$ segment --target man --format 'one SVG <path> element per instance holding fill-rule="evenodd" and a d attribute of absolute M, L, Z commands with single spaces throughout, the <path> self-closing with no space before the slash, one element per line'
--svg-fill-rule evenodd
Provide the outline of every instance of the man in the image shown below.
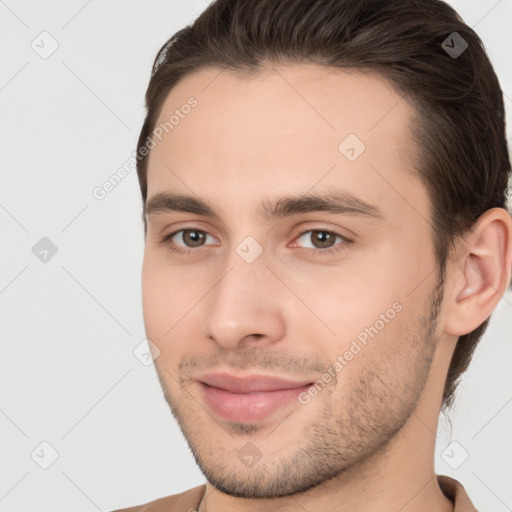
<path fill-rule="evenodd" d="M 146 239 L 143 273 L 143 304 L 146 329 L 164 394 L 208 483 L 125 511 L 348 511 L 476 511 L 460 482 L 434 473 L 434 451 L 439 412 L 452 404 L 456 384 L 509 282 L 512 263 L 512 220 L 505 206 L 510 164 L 505 137 L 503 99 L 497 78 L 476 34 L 445 3 L 435 0 L 217 0 L 193 24 L 174 35 L 158 54 L 146 96 L 148 112 L 138 143 L 138 172 L 143 198 Z"/>

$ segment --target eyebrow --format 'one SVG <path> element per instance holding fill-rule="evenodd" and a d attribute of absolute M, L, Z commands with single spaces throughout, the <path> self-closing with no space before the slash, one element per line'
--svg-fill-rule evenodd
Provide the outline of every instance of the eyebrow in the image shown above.
<path fill-rule="evenodd" d="M 336 214 L 340 214 L 369 217 L 383 221 L 386 218 L 381 209 L 369 203 L 346 191 L 329 191 L 322 193 L 285 196 L 261 203 L 258 212 L 260 216 L 267 220 L 274 220 L 298 214 L 320 211 Z M 146 216 L 161 214 L 171 212 L 180 212 L 191 213 L 219 220 L 220 216 L 208 203 L 198 198 L 191 196 L 166 192 L 158 192 L 147 201 L 145 212 Z"/>

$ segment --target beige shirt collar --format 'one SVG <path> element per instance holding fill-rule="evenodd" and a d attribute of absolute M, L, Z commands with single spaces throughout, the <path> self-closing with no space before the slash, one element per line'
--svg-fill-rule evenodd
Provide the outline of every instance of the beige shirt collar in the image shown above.
<path fill-rule="evenodd" d="M 472 503 L 467 493 L 462 485 L 456 480 L 445 475 L 437 475 L 439 485 L 442 491 L 450 500 L 454 502 L 454 512 L 478 512 Z"/>

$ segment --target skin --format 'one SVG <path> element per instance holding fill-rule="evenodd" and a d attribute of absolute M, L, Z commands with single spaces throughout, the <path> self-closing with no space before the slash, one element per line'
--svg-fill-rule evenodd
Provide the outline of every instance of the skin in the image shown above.
<path fill-rule="evenodd" d="M 147 335 L 160 351 L 155 363 L 164 394 L 209 484 L 200 511 L 278 511 L 315 510 L 344 512 L 353 510 L 450 511 L 454 506 L 441 492 L 434 473 L 434 449 L 444 381 L 458 336 L 470 332 L 489 316 L 507 287 L 512 259 L 512 220 L 503 209 L 488 210 L 464 241 L 463 257 L 449 259 L 444 283 L 439 283 L 429 218 L 429 197 L 414 168 L 416 146 L 408 131 L 415 111 L 382 77 L 372 73 L 334 70 L 312 64 L 282 64 L 249 77 L 211 68 L 184 77 L 167 97 L 158 122 L 164 122 L 193 95 L 199 104 L 151 150 L 148 169 L 148 199 L 161 192 L 181 193 L 203 199 L 218 213 L 218 219 L 191 213 L 162 211 L 148 215 L 143 272 L 143 307 Z M 350 346 L 352 341 L 397 302 L 403 307 L 306 406 L 296 401 L 257 423 L 230 423 L 216 417 L 202 400 L 196 377 L 209 370 L 226 369 L 233 373 L 256 373 L 317 381 Z M 340 188 L 381 209 L 384 218 L 316 211 L 270 220 L 259 215 L 260 202 L 287 195 L 325 192 Z M 341 141 L 351 132 L 364 142 L 366 150 L 351 163 L 337 148 Z M 253 263 L 246 263 L 235 250 L 248 235 L 256 239 L 263 252 Z M 236 455 L 250 441 L 262 458 L 247 468 Z M 337 238 L 324 245 L 307 229 L 339 233 L 352 241 Z M 185 228 L 208 233 L 198 245 L 196 231 L 181 232 L 162 244 L 164 236 Z M 337 246 L 338 252 L 319 254 L 323 249 Z M 171 247 L 193 251 L 187 255 L 172 251 Z"/>

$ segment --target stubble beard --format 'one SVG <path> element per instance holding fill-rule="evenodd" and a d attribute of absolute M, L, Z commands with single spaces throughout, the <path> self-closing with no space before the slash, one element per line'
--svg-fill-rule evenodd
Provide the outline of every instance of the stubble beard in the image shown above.
<path fill-rule="evenodd" d="M 383 455 L 390 442 L 405 424 L 415 409 L 428 376 L 438 340 L 436 336 L 437 321 L 443 295 L 444 281 L 441 277 L 429 298 L 430 306 L 409 333 L 406 343 L 401 343 L 399 349 L 387 353 L 390 357 L 384 361 L 381 353 L 372 365 L 365 365 L 355 382 L 351 382 L 351 389 L 326 388 L 314 400 L 322 400 L 318 414 L 292 439 L 288 439 L 283 457 L 267 456 L 263 447 L 261 460 L 253 467 L 246 468 L 235 455 L 251 438 L 258 444 L 256 436 L 261 428 L 260 424 L 231 423 L 222 425 L 211 417 L 190 394 L 186 388 L 180 387 L 182 400 L 178 402 L 169 392 L 158 368 L 157 373 L 166 400 L 181 430 L 200 469 L 210 484 L 223 493 L 243 499 L 270 499 L 303 493 L 337 477 L 349 477 L 352 472 L 362 472 L 371 460 Z M 278 426 L 268 437 L 261 436 L 261 447 L 275 439 L 281 443 Z M 223 446 L 214 438 L 222 428 L 232 439 Z M 393 340 L 380 338 L 372 342 L 391 344 Z M 403 356 L 401 349 L 410 344 L 412 351 Z"/>

